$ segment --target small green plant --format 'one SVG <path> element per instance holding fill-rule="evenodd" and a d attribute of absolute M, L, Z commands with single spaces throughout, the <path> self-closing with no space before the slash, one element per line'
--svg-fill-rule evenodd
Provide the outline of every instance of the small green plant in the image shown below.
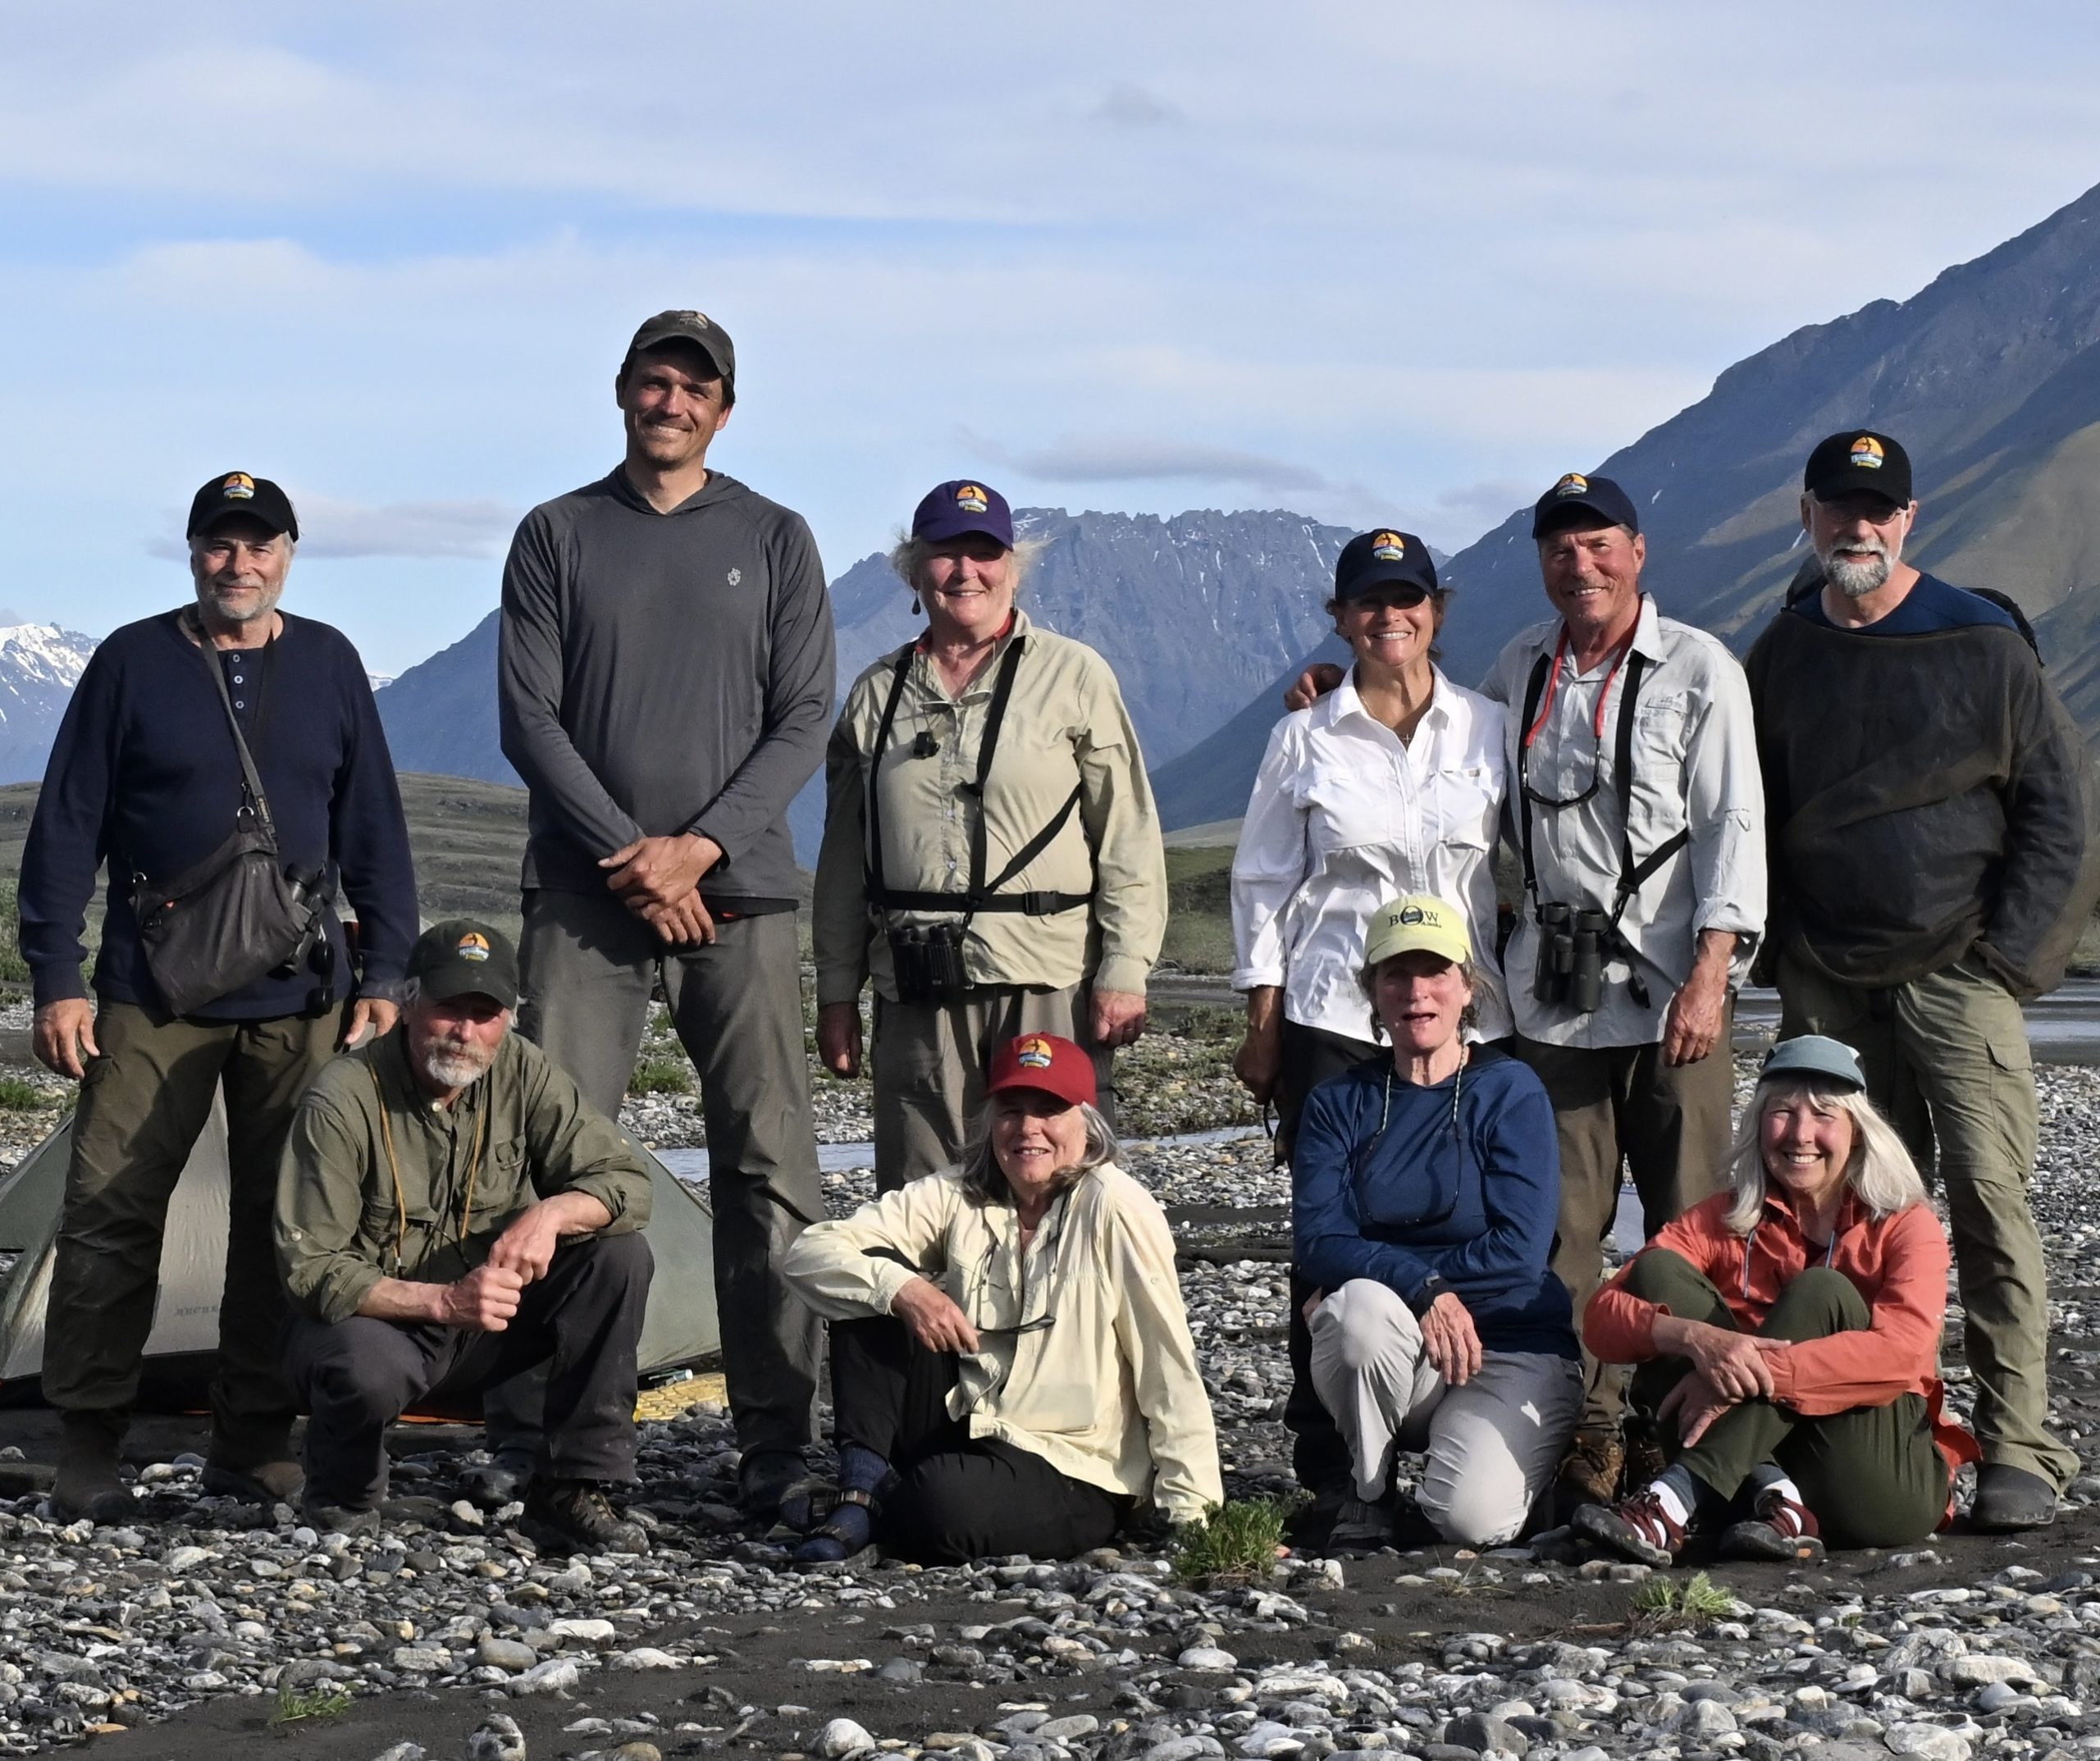
<path fill-rule="evenodd" d="M 665 1093 L 680 1094 L 690 1093 L 693 1085 L 687 1067 L 681 1061 L 666 1057 L 646 1059 L 638 1064 L 628 1086 L 630 1093 L 643 1095 Z"/>
<path fill-rule="evenodd" d="M 351 1708 L 352 1698 L 345 1690 L 322 1682 L 304 1689 L 289 1684 L 281 1687 L 270 1721 L 274 1726 L 326 1720 L 340 1717 Z"/>
<path fill-rule="evenodd" d="M 1676 1626 L 1700 1628 L 1732 1615 L 1737 1602 L 1731 1591 L 1714 1583 L 1704 1571 L 1695 1573 L 1681 1585 L 1667 1576 L 1654 1576 L 1641 1583 L 1632 1599 L 1632 1613 L 1637 1623 L 1653 1627 Z"/>
<path fill-rule="evenodd" d="M 19 1078 L 0 1077 L 0 1111 L 27 1111 L 40 1110 L 48 1104 L 49 1097 L 33 1084 Z"/>
<path fill-rule="evenodd" d="M 0 979 L 25 983 L 31 974 L 20 947 L 18 887 L 15 878 L 0 880 Z"/>
<path fill-rule="evenodd" d="M 1203 1521 L 1182 1526 L 1177 1532 L 1170 1559 L 1176 1576 L 1185 1584 L 1215 1586 L 1245 1582 L 1266 1573 L 1275 1565 L 1285 1523 L 1301 1500 L 1265 1498 L 1234 1500 L 1208 1508 Z"/>

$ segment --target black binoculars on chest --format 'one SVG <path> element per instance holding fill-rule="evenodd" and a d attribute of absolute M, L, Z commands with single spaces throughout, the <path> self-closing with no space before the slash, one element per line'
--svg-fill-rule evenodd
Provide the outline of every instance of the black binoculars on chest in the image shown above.
<path fill-rule="evenodd" d="M 1602 1001 L 1605 960 L 1612 936 L 1611 915 L 1602 909 L 1543 902 L 1537 907 L 1536 920 L 1540 932 L 1533 984 L 1533 996 L 1542 1005 L 1568 1006 L 1578 1015 L 1593 1012 Z"/>

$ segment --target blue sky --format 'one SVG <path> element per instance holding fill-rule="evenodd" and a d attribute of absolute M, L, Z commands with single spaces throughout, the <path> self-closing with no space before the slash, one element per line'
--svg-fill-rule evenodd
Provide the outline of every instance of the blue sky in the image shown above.
<path fill-rule="evenodd" d="M 943 477 L 982 474 L 1023 504 L 1140 510 L 1287 506 L 1344 524 L 1396 522 L 1455 548 L 1565 469 L 1585 467 L 1704 393 L 1721 368 L 1798 326 L 1916 289 L 2066 203 L 2100 176 L 2100 15 L 2078 3 L 1711 7 L 1646 0 L 1471 0 L 1469 4 L 768 4 L 162 7 L 8 8 L 0 29 L 0 398 L 11 611 L 97 634 L 180 597 L 180 517 L 197 484 L 232 468 L 276 477 L 294 493 L 307 530 L 287 603 L 341 625 L 377 671 L 394 673 L 463 635 L 493 604 L 508 531 L 526 506 L 602 473 L 619 455 L 609 380 L 634 324 L 666 304 L 705 308 L 737 341 L 741 402 L 714 462 L 810 517 L 833 573 L 889 541 L 920 492 Z"/>

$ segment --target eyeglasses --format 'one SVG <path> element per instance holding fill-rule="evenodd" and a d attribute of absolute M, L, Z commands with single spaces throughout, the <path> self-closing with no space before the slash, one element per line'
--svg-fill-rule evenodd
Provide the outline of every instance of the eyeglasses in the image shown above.
<path fill-rule="evenodd" d="M 1815 507 L 1822 515 L 1838 522 L 1862 522 L 1879 528 L 1892 525 L 1907 511 L 1907 504 L 1896 503 L 1869 492 L 1852 492 L 1827 500 L 1819 496 L 1810 497 Z"/>
<path fill-rule="evenodd" d="M 1596 737 L 1593 749 L 1591 779 L 1587 787 L 1575 795 L 1566 796 L 1550 796 L 1532 787 L 1526 776 L 1520 782 L 1521 792 L 1526 800 L 1542 808 L 1557 810 L 1579 805 L 1596 796 L 1601 787 L 1601 764 L 1602 737 L 1600 732 Z"/>
<path fill-rule="evenodd" d="M 981 1339 L 991 1335 L 1006 1335 L 1018 1336 L 1044 1330 L 1054 1325 L 1056 1319 L 1054 1313 L 1047 1313 L 1025 1321 L 1008 1325 L 979 1325 L 975 1330 Z"/>

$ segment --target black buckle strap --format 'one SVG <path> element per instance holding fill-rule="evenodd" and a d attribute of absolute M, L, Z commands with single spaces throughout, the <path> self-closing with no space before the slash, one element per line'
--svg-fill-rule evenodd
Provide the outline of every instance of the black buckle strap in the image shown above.
<path fill-rule="evenodd" d="M 879 776 L 880 761 L 891 741 L 895 719 L 916 650 L 915 643 L 899 651 L 868 768 L 866 819 L 870 828 L 864 886 L 870 902 L 885 910 L 960 912 L 966 919 L 979 912 L 1021 912 L 1031 916 L 1054 915 L 1092 902 L 1094 892 L 1077 894 L 1043 889 L 1007 895 L 998 891 L 1052 843 L 1082 800 L 1083 785 L 1076 784 L 1052 820 L 1020 848 L 996 877 L 986 881 L 987 843 L 985 792 L 1000 732 L 1027 637 L 1016 633 L 1003 655 L 981 737 L 976 777 L 963 787 L 976 798 L 977 814 L 972 827 L 970 888 L 961 893 L 890 889 L 886 882 L 881 836 Z"/>
<path fill-rule="evenodd" d="M 1689 828 L 1682 828 L 1637 862 L 1633 854 L 1630 828 L 1633 770 L 1632 744 L 1637 700 L 1648 659 L 1637 650 L 1628 655 L 1615 735 L 1614 791 L 1620 809 L 1620 872 L 1607 928 L 1614 948 L 1629 961 L 1629 988 L 1641 1006 L 1646 1006 L 1646 988 L 1633 965 L 1634 949 L 1618 926 L 1625 910 L 1640 887 L 1690 842 Z M 1533 854 L 1532 797 L 1527 785 L 1529 741 L 1520 737 L 1518 764 L 1521 855 L 1524 886 L 1536 913 L 1540 904 Z M 1528 730 L 1536 717 L 1549 670 L 1550 657 L 1541 653 L 1530 674 L 1519 728 Z"/>

